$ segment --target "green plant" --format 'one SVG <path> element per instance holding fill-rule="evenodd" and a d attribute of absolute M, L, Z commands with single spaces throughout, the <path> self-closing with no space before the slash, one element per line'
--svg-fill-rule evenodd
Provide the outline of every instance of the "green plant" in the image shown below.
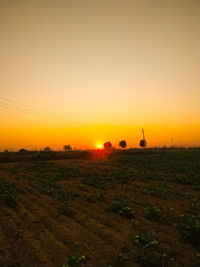
<path fill-rule="evenodd" d="M 170 198 L 170 197 L 172 193 L 167 187 L 166 189 L 166 186 L 161 185 L 157 188 L 156 188 L 148 186 L 143 186 L 142 193 L 153 196 L 154 197 L 165 200 Z"/>
<path fill-rule="evenodd" d="M 62 207 L 59 209 L 60 213 L 69 217 L 71 217 L 73 213 L 72 208 L 71 210 L 71 205 L 69 201 L 65 200 L 63 203 Z"/>
<path fill-rule="evenodd" d="M 159 242 L 155 239 L 156 233 L 154 232 L 152 233 L 142 233 L 134 237 L 133 243 L 137 248 L 134 252 L 134 257 L 136 261 L 137 262 L 143 266 L 152 267 L 159 267 L 172 266 L 176 265 L 176 262 L 173 256 L 170 257 L 170 256 L 163 252 L 161 246 L 160 248 Z"/>
<path fill-rule="evenodd" d="M 103 187 L 104 177 L 100 174 L 102 173 L 98 173 L 99 172 L 95 173 L 87 173 L 83 178 L 83 183 L 90 186 L 98 188 L 102 188 Z"/>
<path fill-rule="evenodd" d="M 41 187 L 40 191 L 43 193 L 50 195 L 55 199 L 59 201 L 63 202 L 71 196 L 71 192 L 69 192 L 65 191 L 65 190 L 62 185 L 59 184 L 54 182 L 48 182 L 50 183 L 45 182 Z"/>
<path fill-rule="evenodd" d="M 132 190 L 134 191 L 132 192 L 137 192 L 137 193 L 141 191 L 142 188 L 140 184 L 134 184 Z"/>
<path fill-rule="evenodd" d="M 192 196 L 186 193 L 181 191 L 177 191 L 176 194 L 177 198 L 183 200 L 187 198 L 191 198 Z"/>
<path fill-rule="evenodd" d="M 81 184 L 77 187 L 82 191 L 88 192 L 86 191 L 88 191 L 87 187 L 83 184 Z"/>
<path fill-rule="evenodd" d="M 113 212 L 123 217 L 132 219 L 133 218 L 135 213 L 131 208 L 127 206 L 127 200 L 123 198 L 119 197 L 115 199 L 114 200 L 110 206 L 109 209 Z"/>
<path fill-rule="evenodd" d="M 197 214 L 196 215 L 200 214 L 200 194 L 197 198 L 191 199 L 189 207 L 189 210 L 188 211 L 193 214 Z"/>
<path fill-rule="evenodd" d="M 133 227 L 135 229 L 139 229 L 140 225 L 140 222 L 134 219 L 131 219 L 130 222 L 131 227 Z"/>
<path fill-rule="evenodd" d="M 87 202 L 93 202 L 94 201 L 91 195 L 89 194 L 85 194 L 85 196 L 84 197 Z"/>
<path fill-rule="evenodd" d="M 80 195 L 76 190 L 72 190 L 68 192 L 69 196 L 73 198 L 76 198 L 80 196 Z"/>
<path fill-rule="evenodd" d="M 126 168 L 122 167 L 121 168 L 117 168 L 113 171 L 112 175 L 114 179 L 117 183 L 124 184 L 130 183 L 133 179 L 133 175 L 131 171 Z"/>
<path fill-rule="evenodd" d="M 199 247 L 200 249 L 200 215 L 196 215 L 188 213 L 186 213 L 179 216 L 180 221 L 179 223 L 179 227 L 181 231 L 181 234 L 184 240 L 186 240 Z"/>
<path fill-rule="evenodd" d="M 155 206 L 154 206 L 150 203 L 149 203 L 146 208 L 145 213 L 146 218 L 157 222 L 163 222 L 165 223 L 169 221 L 169 217 L 165 209 L 161 207 Z"/>
<path fill-rule="evenodd" d="M 134 245 L 136 245 L 142 247 L 148 247 L 152 246 L 154 247 L 158 245 L 158 241 L 155 238 L 156 232 L 151 232 L 153 233 L 142 233 L 138 235 L 137 234 L 134 238 L 134 242 L 133 240 Z"/>
<path fill-rule="evenodd" d="M 17 205 L 17 198 L 16 200 L 17 193 L 16 184 L 14 183 L 4 181 L 0 181 L 0 197 L 3 199 L 7 206 L 9 206 L 11 208 L 15 208 Z"/>
<path fill-rule="evenodd" d="M 89 261 L 89 259 L 90 261 L 89 256 L 84 256 L 75 255 L 68 257 L 68 258 L 66 262 L 68 262 L 61 267 L 86 267 L 90 266 Z"/>
<path fill-rule="evenodd" d="M 115 256 L 113 265 L 110 266 L 125 266 L 123 267 L 127 266 L 128 256 L 126 255 L 122 252 L 119 253 Z"/>
<path fill-rule="evenodd" d="M 96 192 L 96 196 L 98 201 L 105 201 L 105 196 L 103 191 L 102 190 L 98 190 L 100 191 Z"/>

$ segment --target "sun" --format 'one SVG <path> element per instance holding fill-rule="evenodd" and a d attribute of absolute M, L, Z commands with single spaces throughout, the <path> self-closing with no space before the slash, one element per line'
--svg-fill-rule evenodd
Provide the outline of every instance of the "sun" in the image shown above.
<path fill-rule="evenodd" d="M 100 149 L 102 149 L 102 144 L 97 144 L 97 148 Z"/>

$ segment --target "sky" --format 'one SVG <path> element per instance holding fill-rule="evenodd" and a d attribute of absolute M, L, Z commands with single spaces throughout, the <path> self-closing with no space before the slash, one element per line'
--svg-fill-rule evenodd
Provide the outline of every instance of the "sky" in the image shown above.
<path fill-rule="evenodd" d="M 148 147 L 159 146 L 170 146 L 173 138 L 174 145 L 189 146 L 200 146 L 200 7 L 200 1 L 194 0 L 68 0 L 0 0 L 0 149 L 18 150 L 23 147 L 29 149 L 41 149 L 47 146 L 57 149 L 62 149 L 63 145 L 70 144 L 73 148 L 86 149 L 94 148 L 99 144 L 109 141 L 117 147 L 120 140 L 126 139 L 128 147 L 138 147 L 142 137 L 141 128 L 145 128 L 145 136 Z"/>

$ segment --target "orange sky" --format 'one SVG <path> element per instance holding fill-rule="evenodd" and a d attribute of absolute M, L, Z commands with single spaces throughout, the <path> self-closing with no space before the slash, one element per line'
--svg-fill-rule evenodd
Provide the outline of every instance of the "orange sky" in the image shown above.
<path fill-rule="evenodd" d="M 110 0 L 70 0 L 39 0 L 0 0 L 0 59 L 0 150 L 25 148 L 38 149 L 48 146 L 58 149 L 68 143 L 77 148 L 93 148 L 99 143 L 110 141 L 117 146 L 120 139 L 126 139 L 129 147 L 138 146 L 141 136 L 141 128 L 144 127 L 148 146 L 170 145 L 172 135 L 176 145 L 200 146 L 200 77 L 199 73 L 200 65 L 200 1 L 194 0 L 171 0 L 167 1 L 153 0 L 126 0 L 122 1 Z"/>

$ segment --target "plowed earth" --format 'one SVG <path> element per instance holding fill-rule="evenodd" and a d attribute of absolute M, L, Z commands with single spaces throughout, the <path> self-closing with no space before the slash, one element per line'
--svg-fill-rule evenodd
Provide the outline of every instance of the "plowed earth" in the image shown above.
<path fill-rule="evenodd" d="M 180 226 L 181 215 L 185 215 L 186 209 L 192 209 L 192 203 L 196 205 L 195 216 L 199 216 L 199 185 L 200 163 L 199 151 L 174 151 L 134 154 L 122 154 L 105 158 L 78 159 L 36 162 L 0 163 L 0 267 L 29 266 L 147 266 L 193 266 L 198 266 L 200 253 L 198 247 L 199 245 L 185 237 Z M 152 234 L 154 242 L 142 247 L 135 242 L 137 236 L 142 234 Z M 113 203 L 124 206 L 114 211 Z M 194 228 L 194 233 L 198 236 L 200 228 Z"/>

